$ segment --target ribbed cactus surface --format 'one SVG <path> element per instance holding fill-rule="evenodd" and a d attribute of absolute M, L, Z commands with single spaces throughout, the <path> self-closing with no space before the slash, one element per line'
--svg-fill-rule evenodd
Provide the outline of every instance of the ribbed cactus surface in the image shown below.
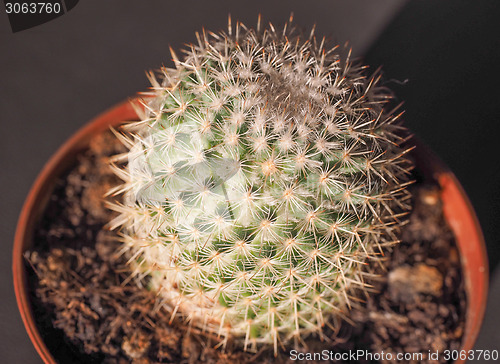
<path fill-rule="evenodd" d="M 383 109 L 389 95 L 378 83 L 378 77 L 365 78 L 362 66 L 355 66 L 335 48 L 328 49 L 313 36 L 302 38 L 289 29 L 249 29 L 240 24 L 225 33 L 198 35 L 198 44 L 188 47 L 183 58 L 174 57 L 176 68 L 165 68 L 149 75 L 153 86 L 146 98 L 143 119 L 130 125 L 120 137 L 129 147 L 129 154 L 115 158 L 127 162 L 115 171 L 125 182 L 112 192 L 124 192 L 124 202 L 113 206 L 119 213 L 110 226 L 121 229 L 123 248 L 129 255 L 135 274 L 148 278 L 150 286 L 159 291 L 164 306 L 190 320 L 191 325 L 240 341 L 245 348 L 261 343 L 278 345 L 322 330 L 323 326 L 346 312 L 353 291 L 366 287 L 367 263 L 380 257 L 381 246 L 394 243 L 400 214 L 408 210 L 407 180 L 409 164 L 405 157 L 397 116 Z"/>

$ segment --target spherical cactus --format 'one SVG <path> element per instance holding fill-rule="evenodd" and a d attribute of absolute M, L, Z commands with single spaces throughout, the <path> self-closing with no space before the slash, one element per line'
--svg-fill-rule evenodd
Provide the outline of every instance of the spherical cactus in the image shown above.
<path fill-rule="evenodd" d="M 120 227 L 124 251 L 128 252 L 134 273 L 147 278 L 150 286 L 157 290 L 165 307 L 189 320 L 191 325 L 233 339 L 246 349 L 260 343 L 274 345 L 300 340 L 345 314 L 356 289 L 365 289 L 370 271 L 368 263 L 379 260 L 383 246 L 397 242 L 395 231 L 401 223 L 400 217 L 409 209 L 408 177 L 411 166 L 407 159 L 397 115 L 383 109 L 390 95 L 379 83 L 379 76 L 365 77 L 363 67 L 354 65 L 335 48 L 326 50 L 324 40 L 296 35 L 289 24 L 279 32 L 274 27 L 251 29 L 240 24 L 226 33 L 198 35 L 198 44 L 190 46 L 182 60 L 173 55 L 176 69 L 164 68 L 150 75 L 152 89 L 144 99 L 144 117 L 118 136 L 129 146 L 129 153 L 114 159 L 127 162 L 115 170 L 125 183 L 111 192 L 124 194 L 123 203 L 112 205 L 119 214 L 109 225 L 114 229 Z"/>

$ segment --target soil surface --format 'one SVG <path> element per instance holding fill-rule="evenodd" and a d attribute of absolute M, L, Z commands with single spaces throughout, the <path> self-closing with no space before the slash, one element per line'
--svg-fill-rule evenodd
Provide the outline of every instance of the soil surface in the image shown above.
<path fill-rule="evenodd" d="M 325 329 L 324 337 L 307 339 L 303 354 L 321 353 L 325 348 L 333 360 L 292 360 L 290 350 L 284 350 L 276 359 L 268 349 L 255 353 L 243 352 L 228 345 L 225 351 L 217 348 L 217 337 L 210 338 L 176 320 L 170 323 L 170 314 L 156 306 L 155 293 L 139 288 L 136 282 L 129 282 L 125 258 L 116 255 L 119 244 L 114 234 L 103 228 L 112 213 L 106 209 L 102 196 L 112 186 L 118 182 L 106 163 L 106 157 L 121 151 L 112 134 L 105 134 L 93 139 L 90 150 L 79 156 L 77 164 L 67 175 L 58 181 L 51 200 L 35 234 L 35 250 L 26 254 L 33 306 L 40 331 L 50 351 L 60 363 L 281 363 L 314 362 L 327 363 L 358 362 L 353 360 L 335 360 L 335 353 L 352 353 L 357 350 L 373 353 L 386 353 L 380 359 L 394 355 L 392 360 L 376 360 L 365 355 L 357 361 L 362 363 L 379 362 L 395 362 L 396 353 L 421 353 L 423 357 L 399 362 L 422 363 L 445 363 L 443 350 L 459 350 L 464 327 L 465 293 L 461 276 L 459 256 L 452 233 L 445 224 L 437 187 L 428 181 L 419 181 L 413 186 L 414 208 L 403 230 L 401 243 L 388 250 L 379 277 L 372 282 L 376 292 L 365 299 L 366 309 L 351 312 L 352 323 L 343 323 L 338 334 Z M 439 360 L 433 360 L 427 354 L 440 352 Z"/>

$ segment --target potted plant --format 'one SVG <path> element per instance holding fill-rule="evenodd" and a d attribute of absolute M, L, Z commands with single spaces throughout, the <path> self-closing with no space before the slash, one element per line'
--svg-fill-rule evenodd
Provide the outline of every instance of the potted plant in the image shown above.
<path fill-rule="evenodd" d="M 273 27 L 249 29 L 240 24 L 226 33 L 198 36 L 199 44 L 190 46 L 182 60 L 172 53 L 176 68 L 149 74 L 152 88 L 135 107 L 125 103 L 98 118 L 69 141 L 46 166 L 29 196 L 19 222 L 14 252 L 14 276 L 18 302 L 30 336 L 45 362 L 54 361 L 33 320 L 23 256 L 27 250 L 34 251 L 33 235 L 55 180 L 98 132 L 134 119 L 114 133 L 127 149 L 111 148 L 92 160 L 108 159 L 120 183 L 100 170 L 110 180 L 108 207 L 116 214 L 94 224 L 110 228 L 119 244 L 103 239 L 94 254 L 75 243 L 69 244 L 73 251 L 54 250 L 46 257 L 31 253 L 28 257 L 36 275 L 45 279 L 35 291 L 42 303 L 57 308 L 54 322 L 72 343 L 80 343 L 89 355 L 104 350 L 106 355 L 126 355 L 131 360 L 146 360 L 152 350 L 166 361 L 179 360 L 233 361 L 302 359 L 323 360 L 323 349 L 330 360 L 346 360 L 333 354 L 363 347 L 338 344 L 347 335 L 344 321 L 369 326 L 382 322 L 372 298 L 375 291 L 385 290 L 391 302 L 413 307 L 408 316 L 415 325 L 426 325 L 418 310 L 426 308 L 450 309 L 435 302 L 442 294 L 445 279 L 436 262 L 428 266 L 425 252 L 407 249 L 402 259 L 395 254 L 400 239 L 437 240 L 426 245 L 446 256 L 451 268 L 462 272 L 467 304 L 463 326 L 457 325 L 450 336 L 460 347 L 435 347 L 440 359 L 461 360 L 473 344 L 483 315 L 486 290 L 486 261 L 481 232 L 460 185 L 438 160 L 410 138 L 396 112 L 387 110 L 391 93 L 379 84 L 380 76 L 365 77 L 364 68 L 351 62 L 349 52 L 326 48 L 325 41 L 297 36 L 289 23 L 282 31 Z M 83 273 L 92 258 L 101 259 L 117 272 L 126 261 L 126 281 L 100 291 L 91 287 L 104 278 L 102 270 Z M 152 327 L 133 330 L 138 318 L 121 314 L 119 306 L 136 293 L 115 291 L 127 284 L 140 292 L 134 311 Z M 48 277 L 66 277 L 65 268 L 93 283 L 78 286 L 46 283 Z M 421 217 L 430 211 L 435 218 L 436 233 L 427 239 L 411 229 L 424 229 Z M 106 324 L 105 333 L 85 322 L 84 317 Z M 375 360 L 392 360 L 398 353 L 395 346 L 384 358 L 380 352 Z M 169 342 L 151 343 L 153 329 Z M 448 258 L 457 249 L 443 240 L 455 241 L 461 258 Z M 443 213 L 454 235 L 438 222 Z M 458 282 L 450 297 L 460 298 Z M 424 186 L 421 190 L 411 186 L 415 178 Z M 386 315 L 404 321 L 403 315 L 390 312 Z M 91 340 L 95 336 L 103 338 L 99 344 Z M 101 140 L 100 151 L 109 143 Z M 391 265 L 400 258 L 405 264 Z M 435 188 L 424 187 L 432 180 Z M 59 226 L 62 237 L 68 232 Z M 424 306 L 417 307 L 423 296 Z M 67 326 L 72 319 L 76 326 Z"/>

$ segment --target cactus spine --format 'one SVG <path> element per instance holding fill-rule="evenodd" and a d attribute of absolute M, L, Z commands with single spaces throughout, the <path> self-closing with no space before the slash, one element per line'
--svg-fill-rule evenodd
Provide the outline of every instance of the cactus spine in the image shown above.
<path fill-rule="evenodd" d="M 409 168 L 399 131 L 398 116 L 383 109 L 390 95 L 379 84 L 379 76 L 365 77 L 361 66 L 354 65 L 335 48 L 326 50 L 325 40 L 318 41 L 313 35 L 304 39 L 295 33 L 290 24 L 278 32 L 272 25 L 262 30 L 259 22 L 256 31 L 241 24 L 219 34 L 198 34 L 198 44 L 190 46 L 181 60 L 173 53 L 176 69 L 165 68 L 149 74 L 152 87 L 145 100 L 143 120 L 131 124 L 119 136 L 129 148 L 128 154 L 114 158 L 126 166 L 114 168 L 125 183 L 110 192 L 124 194 L 123 203 L 111 205 L 119 213 L 109 226 L 121 229 L 123 250 L 128 252 L 135 274 L 148 279 L 149 285 L 158 291 L 165 307 L 189 320 L 192 325 L 240 342 L 245 349 L 260 343 L 277 345 L 294 339 L 296 343 L 347 312 L 354 289 L 366 290 L 367 262 L 378 260 L 383 246 L 395 243 L 400 214 L 409 209 L 407 185 Z"/>

